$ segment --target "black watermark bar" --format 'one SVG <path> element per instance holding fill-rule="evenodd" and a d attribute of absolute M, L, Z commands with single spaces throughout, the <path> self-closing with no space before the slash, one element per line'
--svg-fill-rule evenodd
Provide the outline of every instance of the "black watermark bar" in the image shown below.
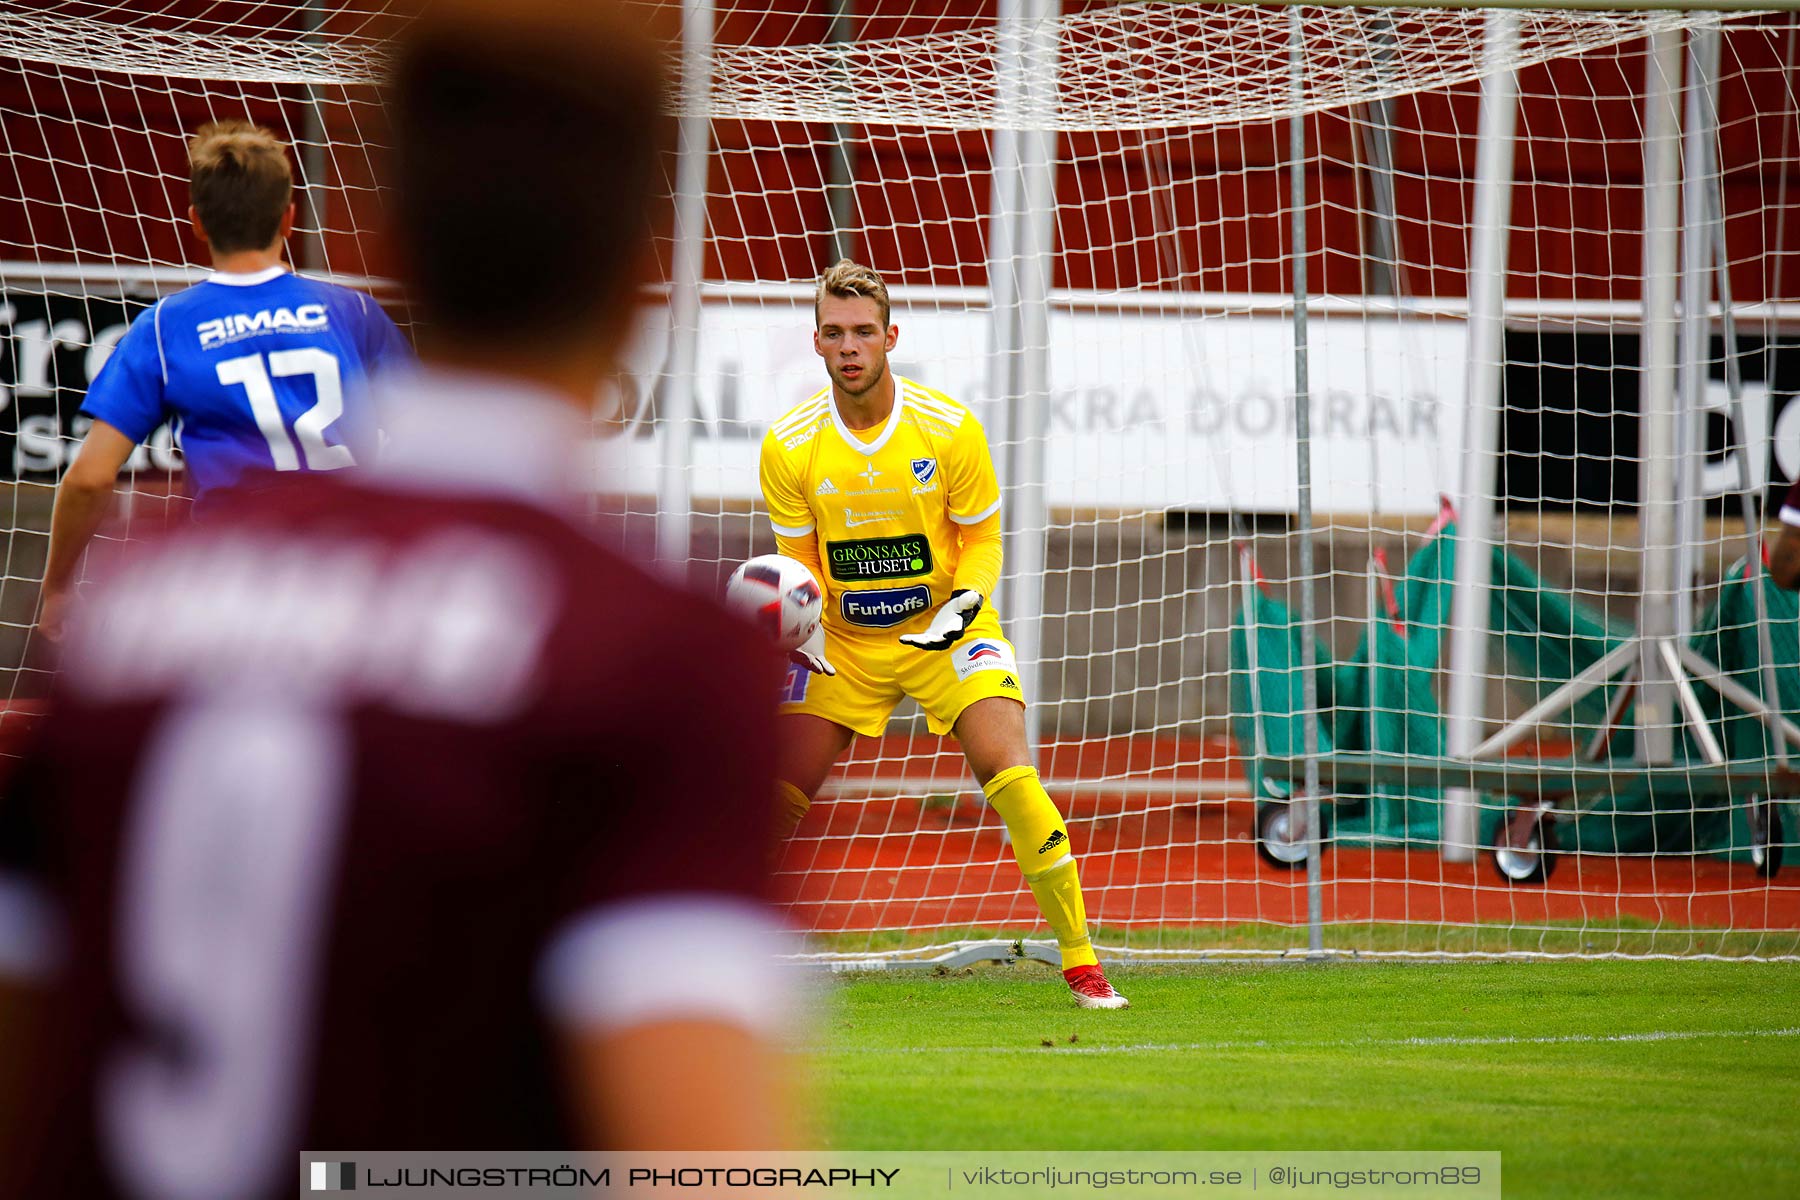
<path fill-rule="evenodd" d="M 1216 1152 L 1077 1152 L 1073 1151 L 684 1153 L 622 1154 L 451 1153 L 336 1151 L 303 1153 L 299 1169 L 301 1197 L 353 1190 L 365 1197 L 640 1197 L 757 1196 L 922 1198 L 1128 1197 L 1132 1200 L 1173 1200 L 1177 1197 L 1386 1197 L 1497 1200 L 1501 1195 L 1501 1154 L 1492 1151 Z"/>

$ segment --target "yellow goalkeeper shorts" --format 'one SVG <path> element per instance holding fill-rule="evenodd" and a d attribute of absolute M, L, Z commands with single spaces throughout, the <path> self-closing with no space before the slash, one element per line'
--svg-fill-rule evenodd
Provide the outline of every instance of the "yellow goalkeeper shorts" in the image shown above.
<path fill-rule="evenodd" d="M 824 653 L 838 673 L 834 676 L 815 675 L 800 666 L 791 667 L 780 711 L 816 715 L 867 736 L 881 736 L 895 707 L 905 695 L 914 698 L 924 711 L 931 733 L 950 733 L 963 710 L 978 700 L 998 696 L 1024 702 L 1013 646 L 1002 635 L 998 618 L 986 607 L 975 618 L 968 632 L 947 651 L 926 651 L 898 642 L 898 630 L 841 631 L 827 626 Z"/>

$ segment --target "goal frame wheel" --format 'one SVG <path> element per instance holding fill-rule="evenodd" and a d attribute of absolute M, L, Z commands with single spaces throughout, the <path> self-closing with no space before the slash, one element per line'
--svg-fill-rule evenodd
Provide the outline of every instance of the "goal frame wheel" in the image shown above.
<path fill-rule="evenodd" d="M 1259 801 L 1256 808 L 1255 837 L 1257 853 L 1264 862 L 1279 870 L 1290 871 L 1303 867 L 1307 861 L 1303 803 L 1298 801 L 1286 802 Z"/>
<path fill-rule="evenodd" d="M 1772 879 L 1780 872 L 1783 862 L 1784 831 L 1779 802 L 1766 797 L 1755 797 L 1749 806 L 1748 817 L 1751 839 L 1751 860 L 1755 874 Z"/>
<path fill-rule="evenodd" d="M 1511 813 L 1496 835 L 1489 857 L 1495 871 L 1509 886 L 1544 884 L 1554 872 L 1558 859 L 1550 809 L 1542 805 L 1526 805 Z"/>

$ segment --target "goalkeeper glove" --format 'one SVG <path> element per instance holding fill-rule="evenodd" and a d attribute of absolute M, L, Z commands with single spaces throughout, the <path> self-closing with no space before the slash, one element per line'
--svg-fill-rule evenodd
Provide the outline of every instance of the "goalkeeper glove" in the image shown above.
<path fill-rule="evenodd" d="M 815 674 L 828 675 L 836 675 L 836 671 L 825 655 L 825 636 L 822 622 L 800 646 L 789 652 L 789 660 Z"/>
<path fill-rule="evenodd" d="M 981 594 L 972 590 L 964 589 L 955 592 L 937 612 L 924 632 L 919 634 L 902 634 L 899 639 L 904 644 L 930 651 L 940 651 L 948 649 L 965 634 L 984 603 Z"/>

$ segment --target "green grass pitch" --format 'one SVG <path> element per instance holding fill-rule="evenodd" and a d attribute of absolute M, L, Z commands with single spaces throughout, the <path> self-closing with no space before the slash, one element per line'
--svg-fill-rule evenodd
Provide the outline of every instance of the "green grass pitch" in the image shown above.
<path fill-rule="evenodd" d="M 1685 961 L 1434 963 L 1296 963 L 1122 968 L 1108 972 L 1134 1005 L 1124 1012 L 1077 1011 L 1051 969 L 1029 962 L 937 975 L 913 971 L 844 975 L 826 983 L 807 1065 L 817 1139 L 833 1148 L 907 1150 L 1499 1150 L 1507 1197 L 1800 1196 L 1800 964 Z"/>

